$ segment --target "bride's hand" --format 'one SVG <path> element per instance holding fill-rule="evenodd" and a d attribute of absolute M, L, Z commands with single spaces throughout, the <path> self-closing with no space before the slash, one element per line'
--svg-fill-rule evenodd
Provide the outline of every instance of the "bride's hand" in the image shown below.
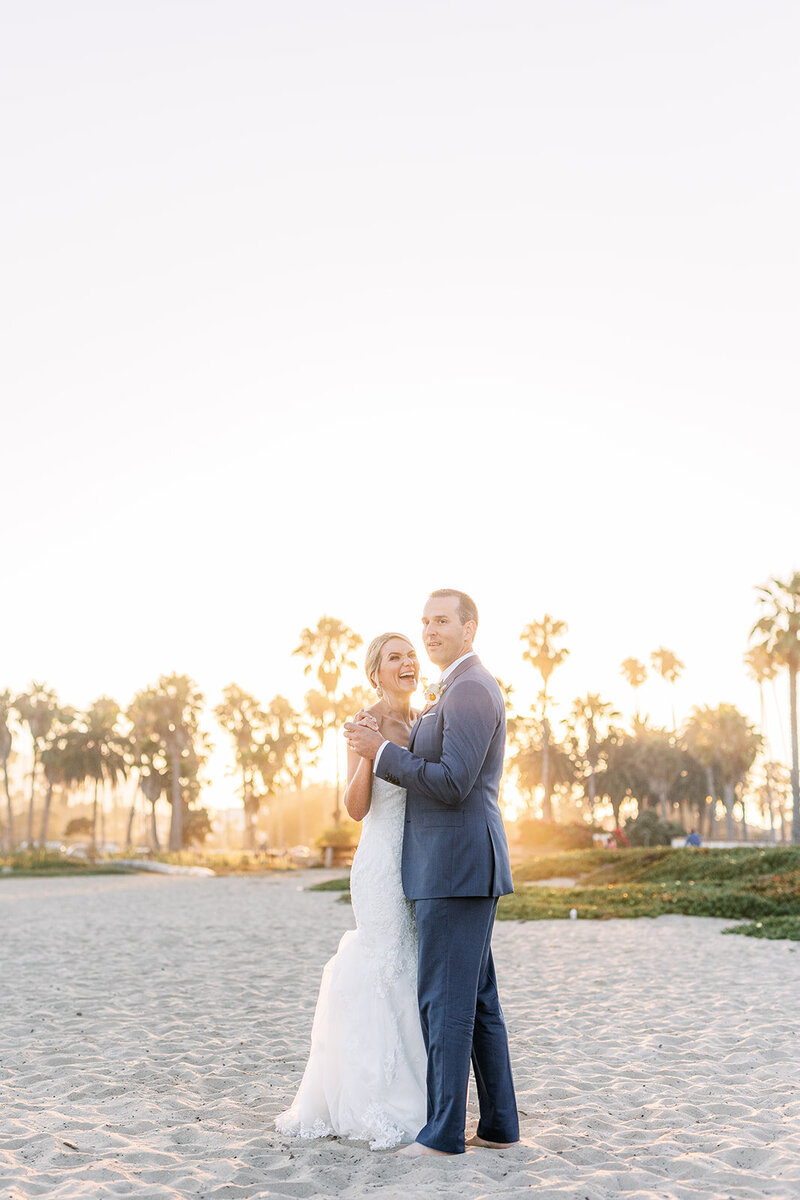
<path fill-rule="evenodd" d="M 385 740 L 379 730 L 373 729 L 371 723 L 358 721 L 344 723 L 344 736 L 350 749 L 364 759 L 373 761 L 379 749 Z"/>
<path fill-rule="evenodd" d="M 364 726 L 376 732 L 380 732 L 379 726 L 377 721 L 373 714 L 363 709 L 353 717 L 353 723 Z"/>

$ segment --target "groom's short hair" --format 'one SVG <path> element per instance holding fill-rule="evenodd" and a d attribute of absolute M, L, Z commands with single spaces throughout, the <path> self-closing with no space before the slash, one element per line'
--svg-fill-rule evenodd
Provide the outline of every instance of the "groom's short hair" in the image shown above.
<path fill-rule="evenodd" d="M 458 614 L 460 622 L 464 625 L 471 620 L 478 626 L 478 611 L 475 602 L 464 592 L 452 589 L 439 589 L 430 593 L 429 599 L 447 598 L 451 597 L 456 599 L 458 603 Z"/>

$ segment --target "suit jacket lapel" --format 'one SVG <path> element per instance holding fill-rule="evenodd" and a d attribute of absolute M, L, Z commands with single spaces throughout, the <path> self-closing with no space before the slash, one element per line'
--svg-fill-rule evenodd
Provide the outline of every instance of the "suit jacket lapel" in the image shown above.
<path fill-rule="evenodd" d="M 471 656 L 457 666 L 454 671 L 450 674 L 445 682 L 445 685 L 439 698 L 435 703 L 437 704 L 441 702 L 451 684 L 463 673 L 471 667 L 476 665 L 480 665 L 480 660 L 476 654 L 472 654 Z M 430 707 L 421 712 L 414 725 L 410 734 L 408 747 L 409 751 L 413 751 L 413 744 L 422 718 L 425 713 L 430 711 Z"/>
<path fill-rule="evenodd" d="M 459 664 L 448 677 L 443 688 L 442 697 L 454 681 L 467 670 L 476 665 L 481 665 L 477 654 L 473 654 Z"/>

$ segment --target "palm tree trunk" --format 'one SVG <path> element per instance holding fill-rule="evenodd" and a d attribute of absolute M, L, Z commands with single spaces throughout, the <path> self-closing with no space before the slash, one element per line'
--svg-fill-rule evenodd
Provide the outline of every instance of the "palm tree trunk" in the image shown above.
<path fill-rule="evenodd" d="M 33 845 L 33 820 L 36 770 L 37 764 L 37 747 L 35 739 L 33 745 L 33 757 L 28 812 L 28 819 L 27 840 L 29 847 Z"/>
<path fill-rule="evenodd" d="M 248 809 L 248 800 L 250 789 L 248 774 L 246 769 L 243 765 L 241 769 L 242 777 L 243 828 L 243 849 L 246 850 L 250 848 L 250 819 Z"/>
<path fill-rule="evenodd" d="M 152 849 L 157 853 L 161 853 L 161 846 L 157 830 L 156 811 L 156 801 L 151 801 L 151 812 L 150 816 Z"/>
<path fill-rule="evenodd" d="M 126 848 L 132 848 L 133 842 L 133 829 L 135 817 L 136 803 L 139 791 L 138 781 L 134 789 L 132 801 L 129 812 L 128 817 L 125 841 Z"/>
<path fill-rule="evenodd" d="M 709 829 L 709 840 L 716 840 L 717 836 L 717 826 L 716 807 L 717 801 L 713 768 L 710 764 L 705 767 L 706 774 L 708 795 L 710 799 Z"/>
<path fill-rule="evenodd" d="M 728 782 L 723 785 L 723 796 L 726 813 L 726 836 L 728 841 L 735 841 L 735 836 L 733 821 L 733 809 L 736 801 L 734 786 Z"/>
<path fill-rule="evenodd" d="M 180 851 L 182 847 L 183 833 L 183 822 L 182 797 L 180 783 L 180 754 L 172 754 L 171 759 L 171 788 L 172 808 L 169 839 L 169 851 Z"/>
<path fill-rule="evenodd" d="M 94 783 L 94 787 L 92 813 L 92 830 L 90 848 L 90 858 L 95 860 L 97 852 L 97 825 L 99 780 L 95 778 Z"/>
<path fill-rule="evenodd" d="M 744 793 L 744 787 L 740 783 L 738 791 L 738 797 L 741 810 L 742 839 L 745 843 L 749 841 L 749 834 L 746 815 L 746 805 Z"/>
<path fill-rule="evenodd" d="M 791 775 L 792 799 L 792 844 L 800 844 L 800 773 L 798 739 L 797 680 L 797 666 L 790 666 L 789 670 L 790 686 L 791 756 L 792 760 Z"/>
<path fill-rule="evenodd" d="M 297 801 L 297 810 L 299 814 L 300 828 L 299 839 L 300 845 L 306 845 L 307 834 L 306 829 L 306 807 L 301 789 L 303 785 L 295 779 L 295 786 Z"/>
<path fill-rule="evenodd" d="M 669 821 L 669 817 L 667 799 L 667 791 L 663 786 L 658 790 L 659 808 L 660 820 L 665 824 Z"/>
<path fill-rule="evenodd" d="M 256 850 L 256 833 L 255 829 L 256 813 L 251 805 L 246 802 L 244 809 L 245 835 L 245 849 L 251 851 Z"/>
<path fill-rule="evenodd" d="M 273 802 L 277 810 L 277 825 L 278 831 L 276 848 L 282 853 L 285 848 L 284 809 L 283 802 L 276 796 L 273 796 Z"/>
<path fill-rule="evenodd" d="M 13 851 L 15 844 L 14 824 L 13 811 L 10 793 L 7 768 L 8 764 L 7 758 L 3 758 L 3 765 L 4 786 L 7 808 L 7 812 L 9 852 Z"/>
<path fill-rule="evenodd" d="M 49 819 L 53 790 L 53 784 L 48 780 L 47 788 L 44 807 L 42 818 L 39 842 L 40 846 L 44 846 L 47 840 Z"/>
<path fill-rule="evenodd" d="M 552 807 L 549 772 L 549 757 L 550 727 L 547 718 L 543 716 L 542 725 L 543 736 L 542 747 L 542 776 L 543 798 L 542 816 L 545 821 L 552 822 Z"/>
<path fill-rule="evenodd" d="M 700 834 L 702 838 L 706 837 L 708 804 L 708 798 L 707 796 L 701 800 L 698 798 L 697 809 L 697 830 Z"/>

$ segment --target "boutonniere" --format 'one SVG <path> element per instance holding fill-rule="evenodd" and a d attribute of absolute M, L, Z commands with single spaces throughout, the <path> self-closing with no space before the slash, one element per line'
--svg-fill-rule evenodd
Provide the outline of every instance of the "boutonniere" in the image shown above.
<path fill-rule="evenodd" d="M 436 684 L 431 685 L 425 684 L 424 691 L 425 705 L 423 711 L 424 713 L 435 704 L 441 697 L 447 685 L 446 681 L 439 680 Z"/>

